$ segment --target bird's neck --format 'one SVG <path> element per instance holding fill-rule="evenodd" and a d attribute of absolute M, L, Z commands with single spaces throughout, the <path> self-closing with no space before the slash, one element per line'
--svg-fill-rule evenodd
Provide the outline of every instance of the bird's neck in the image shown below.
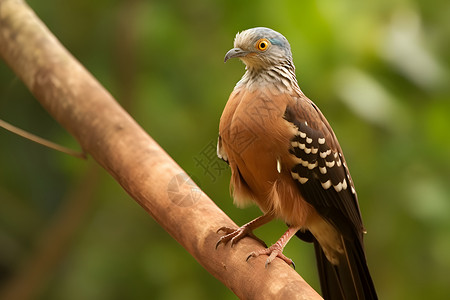
<path fill-rule="evenodd" d="M 277 88 L 281 92 L 301 95 L 303 94 L 298 84 L 295 74 L 295 67 L 291 61 L 285 61 L 285 62 L 265 68 L 253 68 L 247 66 L 246 71 L 241 80 L 237 83 L 236 88 L 242 88 L 244 87 L 250 90 L 257 89 L 263 86 L 271 85 Z"/>

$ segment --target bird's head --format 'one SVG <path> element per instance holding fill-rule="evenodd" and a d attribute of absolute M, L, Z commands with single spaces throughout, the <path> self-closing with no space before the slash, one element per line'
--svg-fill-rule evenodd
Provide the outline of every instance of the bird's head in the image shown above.
<path fill-rule="evenodd" d="M 226 53 L 224 61 L 225 62 L 231 58 L 239 58 L 244 62 L 248 69 L 252 69 L 256 70 L 269 68 L 275 65 L 282 64 L 287 61 L 292 62 L 292 54 L 288 40 L 281 34 L 271 29 L 263 27 L 256 27 L 241 32 L 236 35 L 234 42 L 234 47 Z"/>

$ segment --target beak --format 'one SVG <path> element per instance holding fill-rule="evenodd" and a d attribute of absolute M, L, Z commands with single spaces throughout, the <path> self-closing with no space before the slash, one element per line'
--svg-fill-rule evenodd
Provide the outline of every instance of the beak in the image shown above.
<path fill-rule="evenodd" d="M 249 51 L 245 51 L 240 48 L 233 48 L 227 52 L 225 56 L 224 61 L 225 62 L 231 58 L 242 57 L 244 57 L 250 53 Z"/>

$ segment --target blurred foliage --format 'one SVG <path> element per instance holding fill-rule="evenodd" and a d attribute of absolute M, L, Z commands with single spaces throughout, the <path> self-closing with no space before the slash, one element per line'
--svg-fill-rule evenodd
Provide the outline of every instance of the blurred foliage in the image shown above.
<path fill-rule="evenodd" d="M 204 169 L 198 161 L 206 158 L 205 153 L 216 141 L 220 114 L 233 87 L 243 73 L 243 65 L 236 60 L 223 65 L 223 55 L 231 48 L 235 32 L 255 26 L 268 26 L 284 34 L 290 40 L 301 88 L 320 107 L 334 128 L 343 148 L 359 194 L 360 204 L 368 234 L 365 241 L 369 264 L 381 299 L 446 299 L 450 293 L 448 274 L 450 267 L 450 93 L 449 70 L 450 2 L 445 0 L 318 1 L 215 1 L 199 0 L 147 1 L 29 0 L 30 6 L 67 48 L 194 179 L 237 224 L 243 224 L 260 213 L 256 207 L 240 210 L 234 207 L 228 192 L 229 170 L 219 170 L 208 160 Z M 37 299 L 235 299 L 234 295 L 207 272 L 127 195 L 109 175 L 90 161 L 86 162 L 47 149 L 0 129 L 0 290 L 11 288 L 14 279 Z M 20 81 L 4 63 L 0 63 L 0 118 L 55 142 L 77 148 L 77 144 L 38 104 Z M 296 261 L 299 273 L 314 287 L 319 289 L 312 247 L 294 238 L 284 253 Z M 270 244 L 286 229 L 282 222 L 274 222 L 256 232 Z M 88 189 L 84 205 L 75 209 L 78 200 L 72 195 Z M 38 264 L 42 257 L 53 260 L 53 264 Z M 28 280 L 20 280 L 20 274 L 34 272 Z"/>

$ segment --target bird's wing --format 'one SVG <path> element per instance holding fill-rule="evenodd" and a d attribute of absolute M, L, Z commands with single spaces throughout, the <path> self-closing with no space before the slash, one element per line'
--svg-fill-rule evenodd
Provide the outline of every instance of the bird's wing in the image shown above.
<path fill-rule="evenodd" d="M 302 94 L 292 105 L 288 105 L 284 116 L 285 120 L 295 125 L 297 132 L 292 138 L 290 151 L 295 157 L 296 164 L 291 170 L 292 177 L 297 181 L 297 185 L 304 199 L 312 205 L 322 217 L 332 224 L 346 237 L 352 239 L 356 234 L 362 245 L 362 235 L 364 231 L 355 188 L 346 164 L 343 154 L 336 137 L 328 122 L 315 104 Z"/>
<path fill-rule="evenodd" d="M 220 133 L 218 137 L 217 148 L 217 156 L 228 164 L 229 164 L 228 160 L 228 156 L 225 150 L 222 145 L 222 139 L 220 135 Z"/>

